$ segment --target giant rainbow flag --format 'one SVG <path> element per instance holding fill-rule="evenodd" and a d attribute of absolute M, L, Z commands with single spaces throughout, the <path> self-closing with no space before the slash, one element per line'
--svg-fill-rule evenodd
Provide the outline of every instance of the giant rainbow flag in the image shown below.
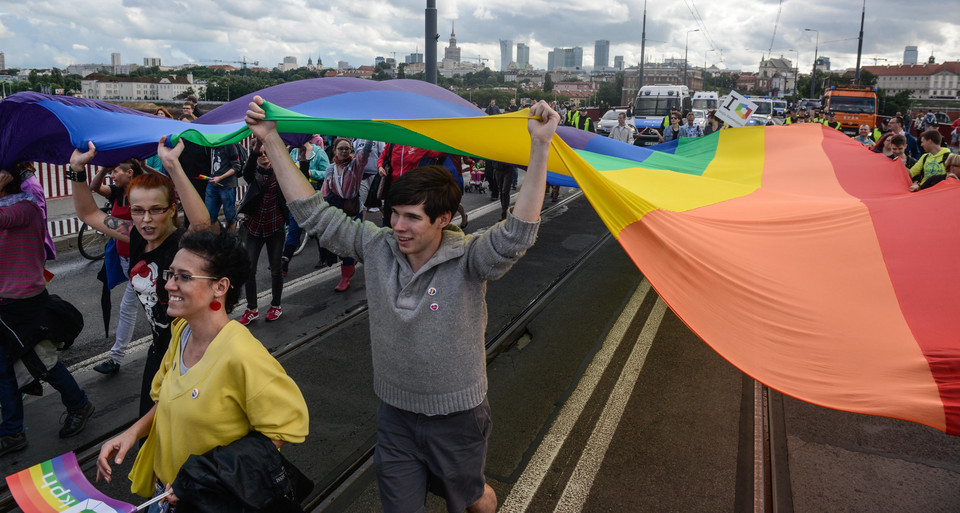
<path fill-rule="evenodd" d="M 712 348 L 750 376 L 786 394 L 826 407 L 911 420 L 954 434 L 960 433 L 960 316 L 953 312 L 960 298 L 960 182 L 951 179 L 918 193 L 908 193 L 909 179 L 902 166 L 870 152 L 839 132 L 814 125 L 735 128 L 697 139 L 684 139 L 649 149 L 630 146 L 586 132 L 560 127 L 552 145 L 548 167 L 552 184 L 580 186 L 604 222 L 672 310 Z M 336 78 L 289 83 L 262 90 L 268 115 L 285 134 L 324 133 L 368 138 L 522 164 L 529 156 L 526 111 L 489 117 L 456 95 L 423 82 L 400 80 L 381 82 Z M 188 124 L 136 114 L 98 102 L 29 94 L 0 101 L 0 164 L 29 159 L 65 163 L 71 151 L 92 139 L 101 151 L 97 164 L 150 153 L 161 135 L 172 134 L 207 146 L 233 142 L 249 135 L 241 120 L 252 95 L 227 104 Z"/>

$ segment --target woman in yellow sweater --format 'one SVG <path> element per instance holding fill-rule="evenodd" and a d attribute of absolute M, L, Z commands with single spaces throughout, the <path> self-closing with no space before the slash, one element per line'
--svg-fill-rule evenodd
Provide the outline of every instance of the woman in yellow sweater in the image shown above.
<path fill-rule="evenodd" d="M 302 443 L 308 431 L 308 411 L 300 390 L 279 364 L 245 327 L 228 318 L 227 313 L 238 303 L 240 287 L 250 274 L 247 254 L 232 236 L 198 232 L 185 235 L 167 274 L 166 289 L 169 296 L 168 315 L 174 318 L 171 342 L 153 382 L 151 396 L 157 404 L 147 414 L 125 431 L 102 446 L 98 462 L 97 479 L 112 480 L 111 463 L 120 464 L 139 438 L 147 437 L 130 473 L 132 492 L 148 497 L 169 488 L 180 468 L 190 455 L 200 455 L 218 446 L 227 445 L 255 430 L 272 439 L 278 448 L 285 443 Z"/>

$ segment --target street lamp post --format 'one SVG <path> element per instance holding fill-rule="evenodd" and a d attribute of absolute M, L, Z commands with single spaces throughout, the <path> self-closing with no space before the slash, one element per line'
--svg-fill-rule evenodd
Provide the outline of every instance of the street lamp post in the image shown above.
<path fill-rule="evenodd" d="M 685 48 L 684 67 L 684 80 L 683 80 L 685 87 L 687 84 L 687 71 L 688 65 L 687 60 L 688 50 L 689 34 L 693 32 L 697 32 L 701 29 L 693 29 L 687 31 L 686 36 Z"/>
<path fill-rule="evenodd" d="M 819 35 L 819 31 L 814 29 L 806 28 L 805 27 L 804 31 L 811 31 L 816 33 L 815 52 L 813 63 L 813 68 L 812 72 L 810 94 L 810 98 L 814 98 L 815 92 L 816 75 L 817 59 L 818 49 Z"/>
<path fill-rule="evenodd" d="M 793 99 L 796 104 L 797 102 L 797 94 L 798 74 L 799 58 L 799 54 L 798 50 L 792 49 L 787 50 L 795 53 L 795 59 L 794 64 L 795 62 L 794 73 L 794 78 Z"/>
<path fill-rule="evenodd" d="M 708 90 L 707 75 L 707 57 L 710 52 L 718 52 L 712 49 L 705 50 L 704 59 L 703 76 L 704 86 L 704 90 Z"/>

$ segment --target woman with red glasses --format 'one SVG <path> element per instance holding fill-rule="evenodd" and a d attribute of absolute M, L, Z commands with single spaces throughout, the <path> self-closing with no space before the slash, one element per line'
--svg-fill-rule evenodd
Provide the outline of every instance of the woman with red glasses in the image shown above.
<path fill-rule="evenodd" d="M 126 190 L 131 220 L 118 219 L 99 210 L 87 184 L 85 167 L 96 155 L 95 145 L 90 141 L 87 153 L 75 150 L 71 157 L 68 178 L 74 181 L 73 194 L 74 206 L 79 217 L 83 222 L 107 235 L 130 245 L 129 276 L 151 326 L 153 340 L 149 349 L 142 380 L 139 415 L 144 415 L 154 406 L 150 395 L 150 387 L 170 340 L 171 318 L 167 313 L 168 299 L 162 272 L 169 267 L 179 247 L 180 239 L 185 230 L 178 225 L 175 189 L 181 193 L 180 199 L 190 224 L 190 231 L 210 230 L 211 223 L 204 203 L 190 183 L 178 160 L 184 146 L 182 139 L 174 148 L 167 147 L 165 136 L 158 145 L 158 154 L 170 177 L 155 173 L 143 174 L 131 179 Z"/>

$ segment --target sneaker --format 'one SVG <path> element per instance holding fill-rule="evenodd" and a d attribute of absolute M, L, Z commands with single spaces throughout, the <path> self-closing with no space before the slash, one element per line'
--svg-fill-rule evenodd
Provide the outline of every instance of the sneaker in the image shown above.
<path fill-rule="evenodd" d="M 282 257 L 282 266 L 281 264 L 282 271 L 282 275 L 285 276 L 288 274 L 288 271 L 290 259 L 287 257 Z"/>
<path fill-rule="evenodd" d="M 280 318 L 282 314 L 282 310 L 280 306 L 271 306 L 268 311 L 265 318 L 266 321 L 274 321 Z"/>
<path fill-rule="evenodd" d="M 9 435 L 0 437 L 0 456 L 25 449 L 28 444 L 25 434 L 26 433 L 22 431 L 15 435 Z"/>
<path fill-rule="evenodd" d="M 80 409 L 67 411 L 65 420 L 59 434 L 60 438 L 68 438 L 79 434 L 84 428 L 89 417 L 91 417 L 95 410 L 93 403 L 88 401 L 86 405 Z"/>
<path fill-rule="evenodd" d="M 252 321 L 258 318 L 259 314 L 257 310 L 246 309 L 244 313 L 239 320 L 240 323 L 245 326 L 249 324 Z"/>
<path fill-rule="evenodd" d="M 119 371 L 120 366 L 119 362 L 112 359 L 108 359 L 94 367 L 94 370 L 102 374 L 110 375 L 115 374 Z"/>

